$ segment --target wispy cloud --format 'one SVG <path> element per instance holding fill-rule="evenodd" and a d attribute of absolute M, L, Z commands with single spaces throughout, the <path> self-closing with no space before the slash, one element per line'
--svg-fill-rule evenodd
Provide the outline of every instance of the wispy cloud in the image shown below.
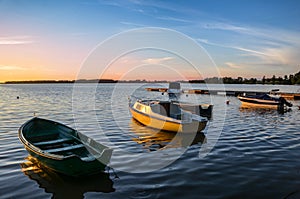
<path fill-rule="evenodd" d="M 165 57 L 161 58 L 149 58 L 142 60 L 143 63 L 148 64 L 161 64 L 167 61 L 172 60 L 175 58 L 173 57 Z"/>
<path fill-rule="evenodd" d="M 239 33 L 242 37 L 242 35 L 246 35 L 250 36 L 259 41 L 263 41 L 263 43 L 269 42 L 273 42 L 273 44 L 290 44 L 294 45 L 295 44 L 299 45 L 300 44 L 299 33 L 294 31 L 290 30 L 281 29 L 273 27 L 255 27 L 239 25 L 229 22 L 220 22 L 216 21 L 214 22 L 210 22 L 200 23 L 200 26 L 205 29 L 220 30 L 228 31 L 236 33 Z"/>
<path fill-rule="evenodd" d="M 175 3 L 164 1 L 153 1 L 149 0 L 145 1 L 135 0 L 130 0 L 126 1 L 120 0 L 116 0 L 118 1 L 99 1 L 99 4 L 107 6 L 111 6 L 129 10 L 130 11 L 145 15 L 146 16 L 162 20 L 172 21 L 177 22 L 189 23 L 194 22 L 183 18 L 176 17 L 180 14 L 186 15 L 186 13 L 197 14 L 198 14 L 202 12 L 197 9 L 193 9 L 186 7 L 174 4 Z M 165 12 L 171 13 L 171 15 L 166 17 Z"/>
<path fill-rule="evenodd" d="M 82 4 L 95 6 L 93 5 L 101 5 L 110 6 L 121 7 L 124 5 L 120 3 L 122 2 L 120 2 L 107 0 L 102 1 L 104 0 L 100 0 L 96 2 L 90 2 L 84 1 L 80 3 Z"/>
<path fill-rule="evenodd" d="M 269 64 L 273 63 L 276 64 L 280 63 L 281 64 L 287 64 L 288 62 L 287 58 L 285 58 L 287 54 L 287 49 L 283 47 L 271 47 L 265 46 L 267 47 L 256 46 L 256 49 L 252 49 L 239 46 L 233 46 L 220 44 L 208 41 L 209 40 L 202 39 L 198 39 L 199 42 L 204 44 L 211 45 L 224 48 L 228 48 L 240 51 L 247 53 L 240 56 L 249 56 L 253 57 L 258 58 L 264 63 Z"/>
<path fill-rule="evenodd" d="M 201 43 L 203 43 L 209 45 L 225 48 L 229 48 L 241 51 L 247 52 L 253 54 L 263 55 L 266 56 L 270 56 L 270 54 L 268 54 L 262 51 L 250 49 L 242 47 L 237 46 L 233 46 L 220 44 L 213 42 L 210 41 L 206 39 L 198 39 L 196 40 L 200 42 Z"/>
<path fill-rule="evenodd" d="M 27 36 L 15 36 L 13 37 L 0 37 L 0 45 L 12 45 L 29 44 L 34 43 L 34 42 L 31 37 Z"/>
<path fill-rule="evenodd" d="M 265 51 L 260 51 L 246 48 L 235 46 L 228 46 L 228 48 L 230 48 L 246 52 L 257 55 L 262 56 L 272 56 L 272 54 L 267 52 L 268 51 L 263 50 Z"/>
<path fill-rule="evenodd" d="M 202 28 L 209 29 L 213 29 L 224 30 L 238 32 L 244 32 L 242 33 L 252 32 L 251 29 L 250 29 L 246 27 L 234 25 L 229 23 L 217 22 L 208 22 L 204 23 L 201 23 Z"/>
<path fill-rule="evenodd" d="M 155 18 L 168 21 L 180 22 L 185 23 L 191 23 L 194 21 L 178 18 L 166 16 L 160 16 Z"/>
<path fill-rule="evenodd" d="M 0 65 L 0 70 L 8 71 L 19 70 L 27 70 L 27 68 L 22 67 L 18 66 L 14 66 L 4 65 Z"/>
<path fill-rule="evenodd" d="M 224 64 L 230 68 L 235 69 L 239 69 L 244 68 L 240 65 L 235 63 L 229 62 L 227 62 Z"/>
<path fill-rule="evenodd" d="M 171 11 L 175 11 L 177 12 L 179 10 L 181 9 L 177 9 L 175 5 L 173 3 L 171 7 L 168 2 L 164 1 L 159 1 L 161 2 L 155 1 L 143 1 L 135 0 L 131 0 L 128 2 L 132 4 L 130 5 L 134 5 L 146 8 L 152 8 L 156 9 L 153 11 L 162 10 L 160 9 Z"/>
<path fill-rule="evenodd" d="M 120 0 L 122 1 L 98 1 L 98 4 L 101 5 L 115 7 L 123 9 L 126 9 L 135 12 L 143 14 L 146 14 L 146 11 L 144 9 L 144 4 L 139 1 L 126 1 Z"/>
<path fill-rule="evenodd" d="M 130 26 L 139 27 L 147 27 L 147 25 L 135 23 L 131 22 L 123 21 L 119 23 L 121 23 L 121 24 Z"/>

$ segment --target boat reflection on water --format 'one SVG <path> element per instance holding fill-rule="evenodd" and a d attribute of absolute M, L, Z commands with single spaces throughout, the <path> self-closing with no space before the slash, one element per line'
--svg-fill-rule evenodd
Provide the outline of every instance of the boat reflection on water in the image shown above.
<path fill-rule="evenodd" d="M 193 134 L 181 133 L 177 133 L 165 131 L 161 131 L 147 127 L 132 118 L 130 124 L 131 130 L 135 135 L 136 136 L 132 139 L 139 144 L 143 145 L 144 148 L 150 151 L 165 150 L 163 149 L 172 148 L 187 147 L 193 145 L 206 143 L 206 138 L 205 134 L 201 132 L 199 133 Z M 191 143 L 191 136 L 195 136 L 194 137 Z"/>
<path fill-rule="evenodd" d="M 289 108 L 284 111 L 285 112 L 280 112 L 276 109 L 264 108 L 250 107 L 246 107 L 242 106 L 240 107 L 239 108 L 240 112 L 245 113 L 254 113 L 259 115 L 266 114 L 275 114 L 275 115 L 279 113 L 286 113 L 291 111 L 293 110 Z"/>
<path fill-rule="evenodd" d="M 86 177 L 75 178 L 57 173 L 45 167 L 39 163 L 37 159 L 29 155 L 26 159 L 27 161 L 20 164 L 22 172 L 26 175 L 31 179 L 36 181 L 40 186 L 40 187 L 45 189 L 45 192 L 53 194 L 52 198 L 84 198 L 84 193 L 89 192 L 103 192 L 107 193 L 116 191 L 113 187 L 113 181 L 109 177 L 109 173 L 101 173 L 93 175 Z"/>

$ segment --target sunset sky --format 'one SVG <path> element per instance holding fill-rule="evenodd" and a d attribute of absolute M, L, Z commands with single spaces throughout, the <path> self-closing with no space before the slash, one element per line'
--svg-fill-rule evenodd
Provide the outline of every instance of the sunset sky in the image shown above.
<path fill-rule="evenodd" d="M 253 0 L 249 1 L 243 0 L 193 0 L 185 1 L 121 0 L 117 1 L 91 0 L 82 1 L 78 0 L 71 1 L 39 0 L 0 0 L 0 82 L 15 80 L 69 80 L 76 79 L 83 64 L 90 54 L 99 44 L 112 36 L 132 29 L 148 27 L 154 27 L 170 29 L 182 33 L 202 46 L 217 66 L 221 76 L 262 78 L 265 74 L 268 78 L 274 75 L 279 76 L 296 73 L 300 70 L 300 11 L 300 1 L 296 0 L 283 1 L 273 0 Z M 193 79 L 199 77 L 179 59 L 169 53 L 148 51 L 129 54 L 119 58 L 108 71 L 104 78 L 145 79 L 176 79 L 178 71 L 186 78 Z M 126 69 L 143 65 L 130 73 Z M 145 71 L 150 70 L 159 71 L 151 75 Z M 92 73 L 87 78 L 100 78 Z M 169 66 L 174 66 L 176 70 L 169 70 Z M 205 77 L 210 75 L 201 74 Z"/>

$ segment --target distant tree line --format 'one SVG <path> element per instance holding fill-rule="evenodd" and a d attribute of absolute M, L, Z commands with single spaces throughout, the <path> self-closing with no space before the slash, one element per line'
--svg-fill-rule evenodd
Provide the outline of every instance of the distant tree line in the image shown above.
<path fill-rule="evenodd" d="M 274 74 L 271 78 L 266 78 L 265 76 L 260 80 L 259 80 L 256 78 L 249 78 L 249 79 L 241 77 L 236 78 L 228 77 L 219 78 L 217 77 L 207 78 L 203 80 L 191 80 L 188 82 L 193 83 L 214 83 L 219 84 L 217 83 L 232 84 L 278 84 L 289 85 L 300 84 L 300 70 L 297 74 L 284 75 L 284 77 L 278 76 L 277 78 Z"/>
<path fill-rule="evenodd" d="M 272 78 L 266 78 L 264 75 L 261 81 L 262 84 L 284 84 L 289 85 L 300 84 L 300 70 L 299 72 L 295 74 L 291 74 L 288 76 L 289 75 L 284 75 L 284 77 L 277 77 L 274 75 L 273 74 Z"/>
<path fill-rule="evenodd" d="M 6 81 L 5 84 L 43 84 L 58 83 L 74 83 L 74 80 L 26 80 L 24 81 Z"/>
<path fill-rule="evenodd" d="M 249 79 L 241 77 L 234 78 L 230 77 L 225 77 L 221 78 L 217 77 L 207 78 L 203 80 L 198 80 L 180 81 L 178 82 L 187 83 L 185 82 L 194 83 L 207 83 L 222 84 L 220 83 L 229 84 L 278 84 L 289 85 L 300 84 L 300 70 L 299 72 L 295 74 L 285 75 L 283 77 L 279 76 L 277 78 L 274 74 L 271 78 L 267 78 L 264 76 L 260 81 L 256 78 L 249 78 Z M 151 81 L 143 79 L 144 80 L 124 80 L 102 79 L 80 79 L 78 80 L 42 80 L 20 81 L 8 81 L 4 83 L 7 84 L 42 84 L 47 83 L 45 84 L 54 83 L 109 83 L 147 83 L 145 82 L 154 83 L 166 83 L 170 81 L 164 80 L 155 80 Z"/>
<path fill-rule="evenodd" d="M 108 79 L 80 79 L 78 80 L 44 80 L 35 80 L 17 81 L 6 81 L 5 84 L 45 84 L 62 83 L 81 83 L 114 83 L 118 82 L 116 80 Z"/>

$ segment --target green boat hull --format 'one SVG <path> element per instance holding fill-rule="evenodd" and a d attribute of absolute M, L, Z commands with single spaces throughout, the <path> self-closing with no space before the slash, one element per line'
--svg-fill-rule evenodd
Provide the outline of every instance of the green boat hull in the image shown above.
<path fill-rule="evenodd" d="M 59 123 L 52 121 L 39 118 L 33 118 L 21 126 L 19 130 L 19 139 L 24 145 L 29 154 L 38 160 L 46 167 L 59 173 L 70 176 L 78 177 L 95 174 L 103 171 L 110 160 L 112 152 L 113 150 L 97 142 L 69 127 Z"/>
<path fill-rule="evenodd" d="M 79 158 L 75 157 L 67 158 L 63 160 L 57 160 L 48 158 L 37 154 L 31 150 L 27 150 L 31 156 L 32 156 L 38 160 L 44 166 L 54 171 L 65 175 L 77 177 L 91 175 L 102 172 L 105 170 L 106 165 L 102 164 L 101 162 L 97 160 L 83 163 Z"/>

